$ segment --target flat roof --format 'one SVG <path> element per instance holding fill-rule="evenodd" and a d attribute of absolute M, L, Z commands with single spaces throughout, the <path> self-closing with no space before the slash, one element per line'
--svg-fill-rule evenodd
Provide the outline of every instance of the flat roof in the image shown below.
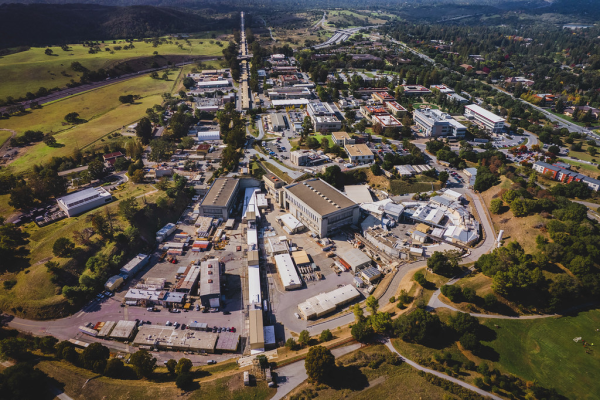
<path fill-rule="evenodd" d="M 367 263 L 371 263 L 372 260 L 365 253 L 358 249 L 354 248 L 345 252 L 339 256 L 346 262 L 346 263 L 352 267 L 359 267 Z"/>
<path fill-rule="evenodd" d="M 240 334 L 233 332 L 223 332 L 219 334 L 215 349 L 223 351 L 236 351 L 240 340 Z"/>
<path fill-rule="evenodd" d="M 139 264 L 146 262 L 148 260 L 149 256 L 144 254 L 138 254 L 126 264 L 122 267 L 121 266 L 120 271 L 125 272 L 129 272 L 137 268 Z"/>
<path fill-rule="evenodd" d="M 109 336 L 110 338 L 119 339 L 129 339 L 132 335 L 137 326 L 137 321 L 131 321 L 119 320 L 116 324 Z"/>
<path fill-rule="evenodd" d="M 367 185 L 347 185 L 344 187 L 344 191 L 347 196 L 354 201 L 359 204 L 373 202 L 373 199 Z"/>
<path fill-rule="evenodd" d="M 253 309 L 249 311 L 249 339 L 251 345 L 255 344 L 264 345 L 265 340 L 264 335 L 263 314 L 262 310 Z"/>
<path fill-rule="evenodd" d="M 144 345 L 164 347 L 174 347 L 179 349 L 200 350 L 206 350 L 213 351 L 217 342 L 218 334 L 210 332 L 190 330 L 178 330 L 173 326 L 151 325 L 141 325 L 138 333 L 133 341 L 134 346 Z"/>
<path fill-rule="evenodd" d="M 370 149 L 366 144 L 346 144 L 345 147 L 346 151 L 348 152 L 349 156 L 373 156 L 373 152 Z"/>
<path fill-rule="evenodd" d="M 289 254 L 279 254 L 274 257 L 277 269 L 284 287 L 285 288 L 292 287 L 298 287 L 302 285 L 302 282 L 299 277 L 291 257 Z"/>
<path fill-rule="evenodd" d="M 278 106 L 293 105 L 308 105 L 310 100 L 306 99 L 279 99 L 277 100 L 272 100 L 271 102 L 274 107 Z"/>
<path fill-rule="evenodd" d="M 276 342 L 275 328 L 272 324 L 268 326 L 264 326 L 263 330 L 264 332 L 264 341 L 265 345 L 268 344 L 274 345 Z"/>
<path fill-rule="evenodd" d="M 346 285 L 327 293 L 322 293 L 312 297 L 303 302 L 298 305 L 299 310 L 308 318 L 324 315 L 335 310 L 339 306 L 349 302 L 359 297 L 361 293 L 352 285 Z"/>
<path fill-rule="evenodd" d="M 301 182 L 285 186 L 285 189 L 295 196 L 307 205 L 314 211 L 322 216 L 350 207 L 358 205 L 341 192 L 321 179 L 310 179 Z"/>
<path fill-rule="evenodd" d="M 474 113 L 475 113 L 488 120 L 494 123 L 503 122 L 504 118 L 500 117 L 489 111 L 477 105 L 472 104 L 474 105 L 468 105 L 464 107 Z"/>
<path fill-rule="evenodd" d="M 305 250 L 298 250 L 300 251 L 296 251 L 292 252 L 292 257 L 296 265 L 301 265 L 306 264 L 311 262 L 309 257 Z"/>
<path fill-rule="evenodd" d="M 200 266 L 194 265 L 190 265 L 187 270 L 185 278 L 179 281 L 176 286 L 177 289 L 191 291 L 193 286 L 197 283 L 200 275 Z"/>
<path fill-rule="evenodd" d="M 254 266 L 248 266 L 248 280 L 249 302 L 251 304 L 261 304 L 261 300 L 262 296 L 261 294 L 260 275 L 260 270 L 258 265 Z"/>
<path fill-rule="evenodd" d="M 333 137 L 337 140 L 347 139 L 348 140 L 352 140 L 347 132 L 332 132 L 332 137 Z"/>
<path fill-rule="evenodd" d="M 211 259 L 201 263 L 200 282 L 200 296 L 220 294 L 220 268 L 218 259 Z"/>
<path fill-rule="evenodd" d="M 275 114 L 270 114 L 271 122 L 273 126 L 277 126 L 275 125 L 281 126 L 285 126 L 284 115 L 285 114 L 279 113 L 273 113 Z"/>
<path fill-rule="evenodd" d="M 101 197 L 112 197 L 108 191 L 102 187 L 95 187 L 86 189 L 64 196 L 57 199 L 57 202 L 60 203 L 69 209 L 94 200 Z"/>
<path fill-rule="evenodd" d="M 234 196 L 237 187 L 239 183 L 239 179 L 227 178 L 217 178 L 214 182 L 209 191 L 204 198 L 201 203 L 202 206 L 209 206 L 226 207 L 230 200 Z"/>
<path fill-rule="evenodd" d="M 273 238 L 268 240 L 271 252 L 273 253 L 284 252 L 288 252 L 289 247 L 288 244 L 287 240 L 282 240 Z"/>

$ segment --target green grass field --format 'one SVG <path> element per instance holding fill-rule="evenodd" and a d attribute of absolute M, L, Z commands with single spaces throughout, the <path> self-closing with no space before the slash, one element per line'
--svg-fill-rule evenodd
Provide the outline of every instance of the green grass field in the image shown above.
<path fill-rule="evenodd" d="M 329 143 L 329 147 L 332 147 L 334 144 L 332 139 L 332 135 L 327 135 L 315 134 L 315 135 L 310 136 L 314 138 L 320 143 L 323 138 L 327 138 Z"/>
<path fill-rule="evenodd" d="M 119 62 L 129 59 L 152 56 L 155 50 L 161 55 L 194 55 L 221 56 L 223 48 L 217 45 L 215 39 L 191 39 L 191 48 L 182 40 L 183 50 L 175 44 L 163 44 L 153 48 L 152 43 L 134 42 L 135 49 L 114 51 L 112 55 L 108 50 L 93 54 L 88 53 L 89 48 L 81 45 L 70 45 L 70 51 L 64 51 L 57 47 L 52 47 L 54 55 L 50 56 L 44 54 L 45 48 L 32 48 L 27 51 L 0 57 L 0 75 L 2 79 L 0 83 L 0 98 L 24 96 L 28 92 L 36 92 L 41 86 L 50 89 L 56 87 L 63 87 L 73 79 L 77 82 L 81 74 L 74 71 L 70 68 L 72 62 L 77 61 L 90 70 L 96 70 L 102 68 L 109 68 Z M 102 49 L 126 45 L 127 43 L 119 41 L 115 44 L 107 41 L 102 47 Z M 227 45 L 227 41 L 222 40 L 223 47 Z"/>
<path fill-rule="evenodd" d="M 596 330 L 600 328 L 600 310 L 581 312 L 576 316 L 533 320 L 482 320 L 483 323 L 497 332 L 497 338 L 486 344 L 494 348 L 501 355 L 498 363 L 503 369 L 524 379 L 537 382 L 544 387 L 552 387 L 568 398 L 577 399 L 597 399 L 600 392 L 600 380 L 597 375 L 600 370 L 600 333 Z M 573 339 L 580 337 L 594 346 L 589 347 L 591 354 L 586 354 L 582 341 L 576 343 Z M 500 328 L 494 330 L 494 324 L 498 324 Z"/>
<path fill-rule="evenodd" d="M 2 147 L 7 140 L 11 137 L 12 133 L 9 131 L 1 131 L 0 129 L 0 147 Z"/>
<path fill-rule="evenodd" d="M 581 162 L 578 162 L 568 159 L 559 158 L 560 161 L 570 164 L 573 167 L 579 167 L 579 169 L 577 168 L 571 168 L 582 173 L 585 175 L 588 175 L 595 178 L 600 174 L 600 169 L 598 169 L 598 167 L 585 163 Z"/>
<path fill-rule="evenodd" d="M 153 80 L 148 75 L 105 87 L 50 104 L 21 116 L 16 116 L 9 119 L 0 121 L 0 127 L 12 129 L 20 134 L 27 130 L 41 130 L 45 132 L 56 132 L 55 137 L 62 147 L 50 147 L 41 142 L 26 148 L 25 152 L 8 167 L 16 173 L 25 171 L 33 165 L 48 161 L 51 157 L 71 155 L 75 147 L 83 148 L 92 143 L 99 140 L 104 136 L 136 121 L 145 115 L 146 109 L 162 102 L 161 93 L 171 91 L 174 81 Z M 64 116 L 70 112 L 78 112 L 81 118 L 89 122 L 77 125 L 69 125 L 64 122 Z M 137 94 L 143 97 L 134 104 L 121 105 L 117 98 L 124 94 Z M 175 71 L 171 76 L 172 80 L 177 76 Z"/>

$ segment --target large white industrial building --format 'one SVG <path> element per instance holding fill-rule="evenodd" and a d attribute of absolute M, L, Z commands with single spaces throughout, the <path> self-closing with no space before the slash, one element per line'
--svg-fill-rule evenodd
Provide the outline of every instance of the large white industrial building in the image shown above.
<path fill-rule="evenodd" d="M 112 196 L 107 190 L 102 187 L 95 187 L 86 189 L 58 198 L 57 201 L 58 206 L 70 217 L 77 215 L 103 205 L 112 201 Z"/>
<path fill-rule="evenodd" d="M 284 254 L 280 254 L 275 256 L 275 261 L 278 272 L 284 288 L 286 290 L 291 290 L 303 287 L 302 286 L 302 281 L 299 276 L 297 272 L 296 268 L 293 262 L 292 258 L 288 252 Z"/>
<path fill-rule="evenodd" d="M 352 285 L 346 285 L 342 287 L 327 293 L 322 293 L 312 297 L 301 303 L 298 306 L 300 313 L 306 320 L 318 318 L 334 311 L 338 308 L 356 299 L 361 296 L 360 292 Z"/>

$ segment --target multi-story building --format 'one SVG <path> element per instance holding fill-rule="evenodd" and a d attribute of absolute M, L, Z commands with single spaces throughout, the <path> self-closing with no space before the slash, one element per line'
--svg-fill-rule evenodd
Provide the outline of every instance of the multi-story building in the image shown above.
<path fill-rule="evenodd" d="M 355 140 L 351 138 L 347 132 L 333 132 L 332 135 L 332 141 L 337 145 L 341 147 L 345 146 L 347 144 L 354 144 Z"/>
<path fill-rule="evenodd" d="M 396 128 L 401 128 L 403 124 L 399 121 L 393 116 L 388 114 L 384 114 L 386 115 L 377 115 L 373 116 L 373 123 L 379 123 L 384 129 L 389 127 Z"/>
<path fill-rule="evenodd" d="M 424 95 L 431 94 L 431 91 L 425 87 L 421 85 L 401 85 L 404 89 L 404 94 L 408 96 L 418 95 L 420 96 Z"/>
<path fill-rule="evenodd" d="M 368 106 L 364 105 L 359 108 L 364 116 L 369 119 L 373 122 L 375 122 L 374 117 L 376 116 L 385 115 L 389 115 L 388 110 L 383 106 Z"/>
<path fill-rule="evenodd" d="M 481 126 L 485 129 L 494 133 L 499 133 L 503 131 L 505 122 L 504 118 L 500 117 L 489 111 L 477 105 L 466 105 L 465 108 L 465 116 L 470 119 L 474 120 L 477 124 Z"/>
<path fill-rule="evenodd" d="M 218 178 L 213 183 L 211 187 L 199 205 L 199 216 L 209 216 L 215 218 L 221 218 L 224 220 L 228 220 L 233 208 L 235 199 L 239 189 L 239 180 L 232 178 Z"/>
<path fill-rule="evenodd" d="M 455 91 L 445 85 L 441 84 L 442 85 L 430 85 L 430 89 L 436 89 L 441 93 L 446 94 L 450 94 L 455 93 Z"/>
<path fill-rule="evenodd" d="M 349 157 L 351 163 L 371 163 L 374 159 L 374 155 L 373 153 L 366 144 L 346 144 L 345 149 Z"/>
<path fill-rule="evenodd" d="M 307 109 L 308 114 L 312 120 L 315 131 L 319 132 L 326 131 L 339 131 L 341 128 L 341 121 L 336 117 L 335 113 L 329 104 L 320 102 L 315 103 L 309 103 Z"/>
<path fill-rule="evenodd" d="M 565 184 L 573 182 L 584 182 L 591 190 L 598 191 L 600 188 L 600 180 L 594 179 L 570 170 L 570 165 L 562 163 L 549 164 L 544 162 L 539 161 L 534 163 L 532 167 L 535 171 L 546 175 L 550 175 L 552 178 Z"/>
<path fill-rule="evenodd" d="M 358 224 L 360 213 L 359 205 L 342 193 L 321 179 L 311 179 L 292 184 L 284 187 L 284 206 L 289 212 L 293 216 L 319 237 L 326 237 L 344 227 Z"/>
<path fill-rule="evenodd" d="M 396 99 L 388 93 L 386 92 L 376 92 L 378 93 L 373 93 L 371 96 L 374 101 L 384 103 L 389 101 L 393 101 Z"/>
<path fill-rule="evenodd" d="M 413 119 L 418 127 L 423 130 L 423 136 L 430 137 L 451 136 L 460 137 L 464 137 L 466 133 L 466 127 L 455 120 L 451 116 L 436 109 L 416 109 L 413 113 Z"/>
<path fill-rule="evenodd" d="M 277 87 L 268 90 L 267 95 L 271 100 L 286 99 L 309 99 L 312 95 L 310 90 L 306 87 Z"/>
<path fill-rule="evenodd" d="M 394 101 L 390 101 L 385 103 L 385 105 L 388 109 L 391 114 L 397 117 L 399 116 L 403 117 L 407 112 L 406 108 Z"/>
<path fill-rule="evenodd" d="M 273 198 L 277 204 L 281 204 L 282 200 L 282 195 L 283 193 L 281 189 L 285 184 L 285 182 L 273 174 L 263 174 L 263 180 L 265 184 L 265 187 L 267 191 Z"/>

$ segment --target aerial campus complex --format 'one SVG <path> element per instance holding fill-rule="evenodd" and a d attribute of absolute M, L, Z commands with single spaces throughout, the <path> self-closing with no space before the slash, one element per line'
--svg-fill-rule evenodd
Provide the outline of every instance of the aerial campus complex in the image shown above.
<path fill-rule="evenodd" d="M 586 15 L 565 5 L 566 1 L 488 4 L 377 4 L 354 9 L 340 2 L 323 8 L 279 1 L 249 7 L 235 1 L 199 9 L 183 3 L 171 8 L 143 4 L 104 5 L 38 4 L 0 6 L 0 25 L 12 29 L 0 42 L 0 123 L 0 251 L 3 261 L 0 307 L 4 313 L 0 349 L 5 365 L 0 374 L 1 397 L 19 400 L 52 396 L 72 398 L 245 397 L 286 399 L 344 397 L 543 399 L 591 398 L 600 390 L 593 339 L 597 334 L 600 270 L 595 243 L 600 243 L 598 157 L 600 144 L 599 11 L 583 3 Z"/>

